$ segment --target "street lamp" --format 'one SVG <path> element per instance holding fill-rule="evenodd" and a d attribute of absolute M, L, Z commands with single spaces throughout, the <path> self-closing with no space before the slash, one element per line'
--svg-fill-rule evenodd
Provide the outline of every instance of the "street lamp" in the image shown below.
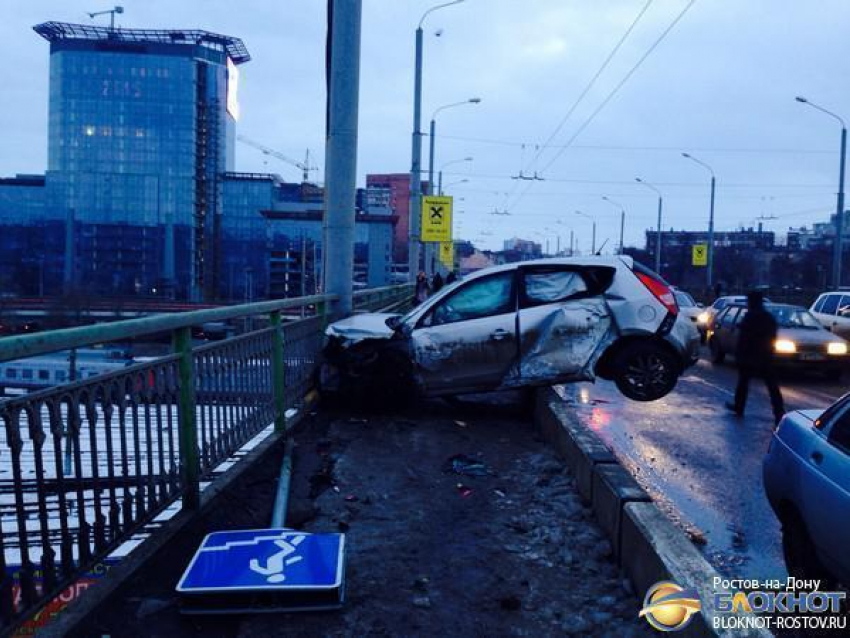
<path fill-rule="evenodd" d="M 620 242 L 619 253 L 620 255 L 624 254 L 624 229 L 625 213 L 624 206 L 606 196 L 602 196 L 602 199 L 610 203 L 616 207 L 620 209 L 621 214 L 620 219 Z"/>
<path fill-rule="evenodd" d="M 639 177 L 635 177 L 635 181 L 655 191 L 658 195 L 658 215 L 657 222 L 655 271 L 660 275 L 661 273 L 661 255 L 662 241 L 661 237 L 662 227 L 662 217 L 663 197 L 661 191 L 653 185 Z"/>
<path fill-rule="evenodd" d="M 430 8 L 422 15 L 415 33 L 414 117 L 412 139 L 412 157 L 410 177 L 409 234 L 409 254 L 408 259 L 409 281 L 413 282 L 419 270 L 421 214 L 421 129 L 422 58 L 423 38 L 422 26 L 426 17 L 434 11 L 463 2 L 465 0 L 451 0 L 453 1 L 436 5 Z"/>
<path fill-rule="evenodd" d="M 711 175 L 710 208 L 708 233 L 707 270 L 707 285 L 709 289 L 713 286 L 713 262 L 714 240 L 714 216 L 715 194 L 716 179 L 715 174 L 711 166 L 687 153 L 683 151 L 682 156 L 693 161 L 708 170 Z"/>
<path fill-rule="evenodd" d="M 576 214 L 587 218 L 592 221 L 592 242 L 591 253 L 593 256 L 596 252 L 595 245 L 596 247 L 596 223 L 595 218 L 581 211 L 575 211 Z"/>
<path fill-rule="evenodd" d="M 454 186 L 460 184 L 467 183 L 471 180 L 467 179 L 463 179 L 450 183 L 446 185 L 446 189 L 447 189 L 452 186 Z"/>
<path fill-rule="evenodd" d="M 450 161 L 443 164 L 440 168 L 438 172 L 438 187 L 437 191 L 441 196 L 443 192 L 442 187 L 442 178 L 443 170 L 447 167 L 454 164 L 468 162 L 472 162 L 474 158 L 472 156 Z"/>
<path fill-rule="evenodd" d="M 839 174 L 839 189 L 837 199 L 836 219 L 835 223 L 836 237 L 834 245 L 833 270 L 833 285 L 836 290 L 840 287 L 841 279 L 841 271 L 844 209 L 844 184 L 847 130 L 845 122 L 840 116 L 798 95 L 796 101 L 810 106 L 838 120 L 841 125 L 840 163 Z"/>
<path fill-rule="evenodd" d="M 436 109 L 433 113 L 430 122 L 430 137 L 429 160 L 429 193 L 434 195 L 434 171 L 435 149 L 435 139 L 436 135 L 435 131 L 437 114 L 443 110 L 468 104 L 480 104 L 481 98 L 475 97 L 469 99 L 444 105 Z"/>

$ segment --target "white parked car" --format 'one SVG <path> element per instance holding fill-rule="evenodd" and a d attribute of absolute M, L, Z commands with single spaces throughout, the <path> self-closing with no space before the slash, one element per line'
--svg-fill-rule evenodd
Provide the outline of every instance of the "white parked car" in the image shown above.
<path fill-rule="evenodd" d="M 850 585 L 850 552 L 847 547 L 850 536 L 850 393 L 824 411 L 810 410 L 792 412 L 785 415 L 773 435 L 763 468 L 766 494 L 782 525 L 783 545 L 786 564 L 790 574 L 800 578 L 826 580 L 820 590 L 829 590 L 836 581 Z"/>
<path fill-rule="evenodd" d="M 321 385 L 327 389 L 345 390 L 364 396 L 364 392 L 391 394 L 401 386 L 428 396 L 452 395 L 603 378 L 614 380 L 621 392 L 630 398 L 649 402 L 670 393 L 683 370 L 698 358 L 699 336 L 692 322 L 681 317 L 671 289 L 658 275 L 625 257 L 596 257 L 549 259 L 511 264 L 482 270 L 440 291 L 407 314 L 358 314 L 329 325 Z"/>
<path fill-rule="evenodd" d="M 850 293 L 831 292 L 821 294 L 810 307 L 810 311 L 823 326 L 834 333 L 846 339 L 850 339 Z"/>

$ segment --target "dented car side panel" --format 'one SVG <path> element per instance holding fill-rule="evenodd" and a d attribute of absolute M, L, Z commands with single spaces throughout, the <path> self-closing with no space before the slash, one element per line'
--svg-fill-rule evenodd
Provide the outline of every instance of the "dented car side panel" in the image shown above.
<path fill-rule="evenodd" d="M 573 380 L 593 380 L 596 361 L 617 336 L 616 326 L 604 299 L 596 297 L 545 305 L 520 310 L 519 317 L 520 347 L 518 360 L 510 369 L 503 382 L 503 387 L 515 387 L 523 385 L 535 385 Z"/>

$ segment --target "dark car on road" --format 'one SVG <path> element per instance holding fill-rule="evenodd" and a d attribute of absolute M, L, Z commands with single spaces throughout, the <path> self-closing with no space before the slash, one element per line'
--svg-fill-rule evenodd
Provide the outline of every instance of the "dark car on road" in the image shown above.
<path fill-rule="evenodd" d="M 797 306 L 771 303 L 764 306 L 776 320 L 778 331 L 774 346 L 774 361 L 778 366 L 811 370 L 821 372 L 832 378 L 839 378 L 843 373 L 848 357 L 848 345 L 846 341 L 825 329 L 806 308 Z M 715 316 L 707 331 L 708 341 L 712 362 L 721 364 L 727 355 L 734 355 L 737 348 L 741 322 L 748 311 L 745 305 L 736 303 L 727 306 Z"/>

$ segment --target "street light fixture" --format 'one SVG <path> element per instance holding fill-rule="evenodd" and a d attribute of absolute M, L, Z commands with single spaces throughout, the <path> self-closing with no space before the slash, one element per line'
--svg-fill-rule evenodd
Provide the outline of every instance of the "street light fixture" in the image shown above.
<path fill-rule="evenodd" d="M 452 186 L 454 186 L 460 184 L 467 183 L 471 180 L 467 179 L 462 179 L 457 181 L 450 183 L 446 185 L 446 189 L 447 189 Z"/>
<path fill-rule="evenodd" d="M 808 100 L 804 97 L 796 96 L 796 101 L 810 106 L 836 119 L 841 125 L 841 137 L 839 171 L 839 189 L 837 199 L 835 228 L 836 236 L 834 244 L 833 269 L 833 285 L 836 290 L 841 286 L 841 272 L 844 210 L 844 186 L 847 131 L 845 121 L 838 115 Z"/>
<path fill-rule="evenodd" d="M 438 187 L 437 191 L 441 196 L 443 192 L 442 187 L 442 178 L 443 170 L 448 166 L 460 163 L 468 162 L 472 162 L 474 158 L 470 156 L 460 159 L 452 160 L 443 164 L 440 168 L 438 172 Z"/>
<path fill-rule="evenodd" d="M 661 191 L 655 186 L 639 177 L 635 177 L 635 181 L 655 191 L 658 195 L 658 208 L 657 221 L 655 267 L 656 273 L 661 274 L 661 255 L 662 241 L 661 237 L 662 229 L 662 217 L 663 197 Z"/>
<path fill-rule="evenodd" d="M 623 205 L 613 200 L 607 196 L 602 196 L 602 199 L 608 202 L 616 207 L 620 209 L 621 214 L 620 219 L 620 232 L 619 253 L 620 255 L 624 254 L 624 230 L 625 214 L 625 210 Z"/>
<path fill-rule="evenodd" d="M 714 236 L 714 216 L 715 196 L 716 178 L 714 170 L 711 166 L 686 152 L 682 152 L 683 157 L 689 159 L 708 170 L 711 175 L 710 204 L 710 208 L 708 232 L 707 271 L 707 285 L 709 289 L 713 286 L 713 268 Z"/>
<path fill-rule="evenodd" d="M 412 156 L 410 176 L 410 190 L 411 194 L 409 208 L 409 252 L 408 259 L 409 281 L 414 283 L 416 275 L 419 271 L 420 249 L 421 207 L 421 124 L 422 69 L 423 30 L 422 26 L 427 16 L 437 10 L 464 2 L 464 0 L 452 0 L 451 2 L 441 3 L 430 8 L 422 15 L 415 33 L 415 60 L 413 128 L 412 139 Z"/>
<path fill-rule="evenodd" d="M 575 212 L 576 214 L 587 218 L 592 221 L 592 242 L 591 253 L 593 256 L 596 252 L 596 222 L 594 217 L 585 213 L 581 211 L 576 210 Z"/>

